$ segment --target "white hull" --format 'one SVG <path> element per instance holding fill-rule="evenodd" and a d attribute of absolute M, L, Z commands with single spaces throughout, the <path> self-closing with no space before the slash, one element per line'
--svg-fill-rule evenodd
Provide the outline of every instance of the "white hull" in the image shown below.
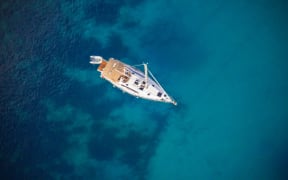
<path fill-rule="evenodd" d="M 126 64 L 120 61 L 110 58 L 109 61 L 103 59 L 99 67 L 98 66 L 98 71 L 102 73 L 100 76 L 108 81 L 116 87 L 120 89 L 124 92 L 128 93 L 136 97 L 156 101 L 170 103 L 177 105 L 176 101 L 166 93 L 166 92 L 157 81 L 156 79 L 153 79 L 148 76 L 148 70 L 146 69 L 145 73 L 132 66 Z M 95 64 L 92 58 L 97 56 L 91 56 L 91 64 Z M 99 58 L 99 56 L 96 57 Z"/>

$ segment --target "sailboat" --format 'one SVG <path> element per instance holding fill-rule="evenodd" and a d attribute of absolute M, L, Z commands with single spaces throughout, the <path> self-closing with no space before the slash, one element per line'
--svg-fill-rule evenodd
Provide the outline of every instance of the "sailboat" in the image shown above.
<path fill-rule="evenodd" d="M 97 69 L 100 73 L 100 77 L 105 79 L 110 82 L 114 86 L 127 93 L 138 98 L 168 103 L 171 103 L 177 106 L 177 102 L 169 95 L 167 93 L 164 89 L 149 70 L 146 62 L 142 64 L 134 66 L 130 65 L 124 63 L 119 60 L 113 58 L 109 58 L 109 60 L 105 60 L 102 56 L 90 56 L 90 64 L 97 64 L 99 65 Z M 135 67 L 137 66 L 141 66 L 144 65 L 144 72 Z"/>

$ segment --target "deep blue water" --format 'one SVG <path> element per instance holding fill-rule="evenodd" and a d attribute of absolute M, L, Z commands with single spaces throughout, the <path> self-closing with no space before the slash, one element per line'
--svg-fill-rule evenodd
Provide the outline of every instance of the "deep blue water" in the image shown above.
<path fill-rule="evenodd" d="M 0 3 L 0 116 L 0 179 L 59 179 L 80 180 L 101 179 L 106 180 L 131 179 L 135 180 L 216 179 L 288 179 L 288 163 L 288 73 L 287 68 L 288 50 L 287 1 L 218 1 L 134 0 L 54 1 L 4 1 Z M 100 55 L 105 58 L 114 57 L 130 64 L 149 62 L 150 69 L 164 87 L 178 102 L 178 106 L 137 99 L 114 88 L 107 82 L 100 78 L 96 68 L 89 64 L 89 55 Z"/>

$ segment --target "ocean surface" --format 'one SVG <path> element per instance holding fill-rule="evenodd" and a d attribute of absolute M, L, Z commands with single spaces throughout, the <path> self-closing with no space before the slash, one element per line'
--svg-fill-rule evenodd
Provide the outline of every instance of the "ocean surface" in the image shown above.
<path fill-rule="evenodd" d="M 65 0 L 59 1 L 45 0 L 3 0 L 0 4 L 0 172 L 0 180 L 275 180 L 288 179 L 288 2 L 283 0 L 250 0 L 236 1 L 220 0 L 216 1 L 208 0 Z M 106 59 L 113 57 L 132 65 L 149 61 L 149 68 L 169 94 L 177 100 L 178 106 L 138 99 L 112 87 L 108 82 L 100 78 L 95 66 L 89 64 L 89 55 L 100 55 Z"/>

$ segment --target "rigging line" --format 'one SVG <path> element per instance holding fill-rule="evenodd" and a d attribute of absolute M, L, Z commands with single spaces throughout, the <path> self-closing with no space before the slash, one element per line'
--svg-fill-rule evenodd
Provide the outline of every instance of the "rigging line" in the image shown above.
<path fill-rule="evenodd" d="M 164 92 L 170 97 L 172 101 L 176 102 L 175 99 L 169 95 L 168 94 L 160 84 L 157 80 L 149 69 L 148 70 L 148 71 L 151 76 L 162 90 Z M 178 103 L 176 103 L 176 104 L 177 104 Z"/>
<path fill-rule="evenodd" d="M 165 92 L 164 88 L 163 88 L 157 80 L 149 69 L 148 70 L 148 71 L 151 76 L 155 81 L 157 84 L 162 90 L 163 91 Z"/>
<path fill-rule="evenodd" d="M 151 76 L 162 90 L 164 92 L 170 97 L 172 101 L 176 102 L 175 99 L 169 95 L 168 94 L 160 84 L 157 80 L 149 69 L 148 70 L 148 71 Z M 177 104 L 178 103 L 176 103 L 176 104 Z"/>
<path fill-rule="evenodd" d="M 155 81 L 159 87 L 160 87 L 163 92 L 166 92 L 167 95 L 167 93 L 164 89 L 160 84 L 158 81 L 149 69 L 150 68 L 146 68 L 148 69 L 148 72 Z M 142 66 L 146 63 L 142 63 L 142 64 L 133 65 L 133 67 Z M 148 64 L 147 62 L 146 64 Z"/>

